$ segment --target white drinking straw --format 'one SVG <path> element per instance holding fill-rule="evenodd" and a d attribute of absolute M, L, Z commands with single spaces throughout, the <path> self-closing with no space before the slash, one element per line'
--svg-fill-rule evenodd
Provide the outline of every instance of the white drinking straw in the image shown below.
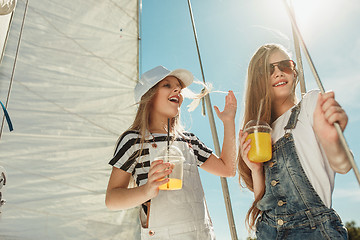
<path fill-rule="evenodd" d="M 256 125 L 258 126 L 260 121 L 260 117 L 262 109 L 263 101 L 265 99 L 261 99 L 259 108 L 258 113 Z"/>

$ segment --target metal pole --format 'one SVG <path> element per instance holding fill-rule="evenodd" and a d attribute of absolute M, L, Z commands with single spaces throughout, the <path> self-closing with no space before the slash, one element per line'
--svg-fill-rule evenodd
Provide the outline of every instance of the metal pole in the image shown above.
<path fill-rule="evenodd" d="M 292 30 L 294 42 L 294 46 L 296 55 L 296 59 L 298 72 L 298 77 L 300 84 L 301 93 L 301 97 L 303 97 L 305 95 L 306 91 L 306 87 L 304 78 L 304 74 L 302 60 L 299 42 L 298 38 L 296 34 L 293 26 L 292 25 Z M 295 16 L 292 4 L 291 5 L 291 10 L 293 15 Z"/>
<path fill-rule="evenodd" d="M 15 69 L 17 61 L 19 51 L 22 35 L 25 22 L 25 19 L 28 7 L 28 0 L 26 2 L 23 18 L 18 40 L 16 52 L 13 65 L 12 73 L 10 82 L 8 90 L 7 98 L 5 106 L 5 108 L 8 108 L 9 99 L 10 97 L 10 93 L 12 88 L 13 78 L 14 80 Z M 0 140 L 2 135 L 4 125 L 5 117 L 5 115 L 4 114 L 2 121 L 0 132 Z"/>
<path fill-rule="evenodd" d="M 138 15 L 138 50 L 137 48 L 138 53 L 138 57 L 137 61 L 138 69 L 137 79 L 139 80 L 139 78 L 142 73 L 142 36 L 142 0 L 138 0 L 138 9 L 137 7 Z"/>
<path fill-rule="evenodd" d="M 319 87 L 322 94 L 326 92 L 325 91 L 321 81 L 309 53 L 304 41 L 300 32 L 293 14 L 289 6 L 286 2 L 286 0 L 283 0 L 285 6 L 290 19 L 294 30 L 300 41 L 301 47 L 302 47 L 309 64 L 310 67 L 318 86 Z M 360 174 L 350 150 L 342 131 L 337 121 L 334 125 L 340 139 L 340 141 L 342 145 L 343 146 L 347 156 L 353 169 L 356 177 L 359 184 L 360 186 Z"/>
<path fill-rule="evenodd" d="M 220 177 L 225 204 L 226 208 L 230 231 L 232 240 L 238 240 L 237 236 L 235 224 L 232 209 L 229 192 L 227 181 L 226 177 Z M 209 121 L 213 140 L 215 149 L 215 152 L 219 157 L 221 152 L 215 123 L 210 97 L 209 94 L 205 96 L 206 107 L 208 114 Z M 198 56 L 202 77 L 204 84 L 205 82 L 205 78 L 201 59 L 196 30 L 190 0 L 188 0 L 189 11 L 193 30 L 196 45 Z"/>

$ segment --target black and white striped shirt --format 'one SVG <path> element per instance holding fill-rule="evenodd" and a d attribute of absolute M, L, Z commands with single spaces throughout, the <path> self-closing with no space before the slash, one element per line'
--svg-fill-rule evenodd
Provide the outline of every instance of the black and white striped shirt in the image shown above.
<path fill-rule="evenodd" d="M 114 156 L 109 163 L 111 165 L 132 174 L 136 182 L 137 186 L 141 186 L 147 182 L 148 174 L 150 167 L 150 163 L 151 161 L 149 152 L 154 142 L 159 144 L 167 141 L 167 134 L 153 134 L 155 137 L 150 136 L 145 140 L 142 151 L 140 141 L 141 137 L 138 131 L 129 130 L 123 133 L 118 143 Z M 182 149 L 185 149 L 189 151 L 193 151 L 196 160 L 196 164 L 200 166 L 209 158 L 212 153 L 212 150 L 199 140 L 193 133 L 185 132 L 175 138 L 174 143 L 183 145 Z M 138 157 L 141 150 L 141 158 Z"/>

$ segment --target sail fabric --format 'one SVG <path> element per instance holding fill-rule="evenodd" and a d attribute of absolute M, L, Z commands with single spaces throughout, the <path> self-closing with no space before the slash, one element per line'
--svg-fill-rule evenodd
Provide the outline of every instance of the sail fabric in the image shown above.
<path fill-rule="evenodd" d="M 107 209 L 104 202 L 106 189 L 111 167 L 107 164 L 113 153 L 116 141 L 120 134 L 129 127 L 134 117 L 136 109 L 133 90 L 138 79 L 138 0 L 112 0 L 108 1 L 80 0 L 74 1 L 70 0 L 54 1 L 30 0 L 28 5 L 10 97 L 7 108 L 13 123 L 14 131 L 10 132 L 5 124 L 0 141 L 0 165 L 7 170 L 7 185 L 2 189 L 3 197 L 8 202 L 0 208 L 0 239 L 83 239 L 137 239 L 139 235 L 138 208 L 125 211 L 111 211 Z M 0 101 L 6 103 L 17 45 L 26 4 L 26 0 L 17 2 L 3 60 L 0 66 Z"/>
<path fill-rule="evenodd" d="M 0 6 L 0 64 L 1 64 L 3 56 L 7 38 L 8 34 L 8 31 L 10 27 L 10 23 L 12 18 L 12 13 L 7 14 L 3 15 L 1 13 L 4 12 L 6 13 L 7 11 L 8 10 L 4 11 L 1 9 L 1 5 Z M 1 2 L 0 3 L 1 4 Z"/>

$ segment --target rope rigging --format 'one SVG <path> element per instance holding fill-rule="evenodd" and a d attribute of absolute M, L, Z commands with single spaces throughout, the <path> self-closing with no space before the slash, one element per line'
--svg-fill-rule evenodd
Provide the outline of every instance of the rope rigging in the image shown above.
<path fill-rule="evenodd" d="M 325 90 L 316 69 L 309 52 L 306 46 L 299 29 L 297 25 L 296 20 L 294 16 L 294 12 L 292 11 L 290 7 L 287 3 L 286 0 L 282 0 L 286 8 L 289 17 L 291 21 L 293 31 L 296 36 L 300 41 L 301 46 L 304 52 L 309 65 L 317 84 L 322 94 L 324 94 Z M 347 157 L 350 161 L 352 167 L 354 171 L 356 177 L 359 184 L 360 186 L 360 174 L 355 162 L 354 158 L 347 143 L 339 124 L 336 121 L 334 124 L 340 140 L 340 142 L 345 150 Z"/>
<path fill-rule="evenodd" d="M 5 118 L 8 124 L 10 132 L 11 131 L 13 131 L 13 128 L 11 120 L 9 115 L 7 111 L 8 103 L 9 103 L 10 95 L 11 90 L 14 76 L 16 63 L 20 44 L 23 27 L 24 25 L 26 12 L 27 8 L 27 3 L 25 8 L 23 20 L 21 28 L 15 57 L 14 62 L 13 69 L 7 94 L 6 102 L 5 105 L 0 101 L 4 114 L 2 121 L 0 132 L 0 140 L 1 138 L 4 126 L 4 125 Z M 3 13 L 7 14 L 11 12 L 11 14 L 8 31 L 7 32 L 3 50 L 4 51 L 8 37 L 8 36 L 13 18 L 14 14 L 14 9 L 16 5 L 16 1 L 12 1 L 10 4 L 8 11 L 7 11 Z"/>

